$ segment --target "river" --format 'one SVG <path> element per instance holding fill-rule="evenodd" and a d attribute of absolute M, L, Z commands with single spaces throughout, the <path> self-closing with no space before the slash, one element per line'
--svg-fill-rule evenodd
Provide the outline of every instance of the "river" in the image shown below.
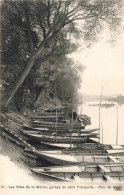
<path fill-rule="evenodd" d="M 124 144 L 124 105 L 118 105 L 117 103 L 113 102 L 106 101 L 102 101 L 102 105 L 100 109 L 100 126 L 101 124 L 100 137 L 101 137 L 100 141 L 102 144 L 102 128 L 103 130 L 103 143 L 106 144 L 116 144 L 116 137 L 118 137 L 118 138 L 117 141 L 118 145 Z M 85 102 L 84 104 L 79 106 L 78 111 L 79 114 L 85 114 L 91 117 L 91 125 L 87 126 L 87 128 L 94 128 L 99 127 L 99 102 L 97 101 L 88 101 L 90 102 Z M 118 123 L 118 130 L 118 136 L 117 135 L 117 123 Z M 119 122 L 117 122 L 117 118 L 118 118 L 118 121 Z M 117 114 L 119 116 L 117 117 Z M 118 112 L 117 110 L 118 107 Z"/>

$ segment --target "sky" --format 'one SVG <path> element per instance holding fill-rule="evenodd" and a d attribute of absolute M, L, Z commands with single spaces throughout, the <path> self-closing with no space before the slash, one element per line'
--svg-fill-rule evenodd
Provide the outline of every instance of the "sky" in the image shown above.
<path fill-rule="evenodd" d="M 82 80 L 81 87 L 79 91 L 80 92 L 84 94 L 93 95 L 97 95 L 101 94 L 102 87 L 103 85 L 103 94 L 106 95 L 111 95 L 124 94 L 124 37 L 120 35 L 120 39 L 117 42 L 115 46 L 113 46 L 109 43 L 108 43 L 106 38 L 101 39 L 89 49 L 81 49 L 79 52 L 73 53 L 72 57 L 76 63 L 78 62 L 85 66 L 86 66 L 86 70 L 82 73 L 81 74 Z"/>

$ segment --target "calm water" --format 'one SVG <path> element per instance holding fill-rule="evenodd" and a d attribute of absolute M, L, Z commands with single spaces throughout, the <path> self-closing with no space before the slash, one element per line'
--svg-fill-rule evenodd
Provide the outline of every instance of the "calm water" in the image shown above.
<path fill-rule="evenodd" d="M 118 144 L 124 144 L 124 105 L 118 105 L 114 102 L 102 102 L 102 104 L 114 104 L 114 106 L 107 107 L 103 106 L 105 107 L 102 106 L 100 110 L 101 116 L 101 121 L 103 129 L 103 143 L 108 144 L 116 144 L 117 125 L 117 106 L 118 108 Z M 99 102 L 97 101 L 89 101 L 91 102 L 87 102 L 79 107 L 78 109 L 78 113 L 86 114 L 87 115 L 91 117 L 91 125 L 87 126 L 89 128 L 99 127 Z M 102 142 L 102 131 L 101 133 L 101 144 Z"/>

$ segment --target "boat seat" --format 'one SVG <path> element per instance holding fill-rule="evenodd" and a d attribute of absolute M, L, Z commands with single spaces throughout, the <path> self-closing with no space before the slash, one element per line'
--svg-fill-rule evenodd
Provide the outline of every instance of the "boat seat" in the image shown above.
<path fill-rule="evenodd" d="M 107 180 L 108 181 L 112 183 L 116 183 L 116 181 L 112 179 L 109 175 L 104 175 L 104 176 Z"/>
<path fill-rule="evenodd" d="M 119 160 L 117 160 L 121 158 L 119 157 L 108 156 L 108 158 L 112 160 L 114 162 L 119 162 Z"/>
<path fill-rule="evenodd" d="M 124 153 L 124 149 L 118 150 L 120 149 L 116 150 L 115 149 L 113 150 L 105 150 L 108 154 L 111 153 L 111 154 L 114 153 L 118 153 L 116 154 L 120 153 Z"/>
<path fill-rule="evenodd" d="M 97 166 L 105 172 L 110 172 L 106 167 L 102 165 L 99 165 Z"/>
<path fill-rule="evenodd" d="M 107 156 L 93 156 L 93 158 L 98 159 L 107 159 Z"/>
<path fill-rule="evenodd" d="M 109 145 L 113 148 L 111 149 L 122 149 L 124 148 L 120 145 Z"/>

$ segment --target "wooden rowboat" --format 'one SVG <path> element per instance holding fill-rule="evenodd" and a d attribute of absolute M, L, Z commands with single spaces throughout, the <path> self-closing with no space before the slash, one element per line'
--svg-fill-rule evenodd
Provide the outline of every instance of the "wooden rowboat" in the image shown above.
<path fill-rule="evenodd" d="M 70 124 L 62 125 L 64 124 L 57 124 L 59 123 L 55 124 L 56 123 L 52 124 L 47 124 L 43 123 L 43 124 L 39 122 L 37 123 L 31 123 L 32 127 L 40 127 L 53 128 L 58 127 L 56 128 L 63 129 L 73 129 L 71 128 L 76 129 L 84 129 L 85 127 L 84 125 L 80 126 L 82 125 L 73 125 L 73 126 Z"/>
<path fill-rule="evenodd" d="M 37 119 L 41 120 L 40 119 L 42 120 L 43 119 L 54 119 L 62 117 L 62 115 L 57 116 L 55 115 L 47 115 L 43 116 L 35 117 L 31 118 L 31 120 Z"/>
<path fill-rule="evenodd" d="M 95 149 L 104 149 L 104 148 L 108 149 L 112 149 L 111 145 L 107 145 L 99 144 L 97 141 L 96 143 L 92 142 L 91 137 L 90 139 L 86 139 L 86 143 L 84 139 L 84 143 L 71 143 L 73 144 L 67 143 L 69 144 L 65 143 L 56 143 L 44 141 L 41 141 L 41 144 L 46 146 L 51 149 L 51 148 L 62 149 L 67 149 L 71 147 L 72 148 L 76 148 L 76 149 L 80 148 L 84 148 L 85 150 L 88 149 L 92 149 L 90 148 Z M 120 150 L 120 147 L 119 148 Z"/>
<path fill-rule="evenodd" d="M 57 143 L 70 143 L 72 141 L 73 143 L 77 142 L 75 143 L 80 142 L 84 142 L 85 139 L 89 137 L 98 138 L 98 134 L 84 134 L 83 136 L 79 136 L 71 137 L 72 136 L 68 137 L 70 136 L 66 137 L 62 136 L 50 135 L 52 136 L 48 135 L 43 135 L 36 133 L 38 134 L 34 133 L 36 134 L 25 132 L 27 133 L 24 133 L 26 136 L 33 140 L 34 140 L 42 141 L 53 142 L 57 141 Z"/>
<path fill-rule="evenodd" d="M 64 106 L 62 106 L 60 107 L 47 108 L 44 108 L 44 111 L 47 112 L 57 112 L 55 111 L 59 112 L 62 112 L 62 108 L 63 109 L 66 107 Z"/>
<path fill-rule="evenodd" d="M 113 162 L 116 163 L 124 163 L 124 156 L 118 156 L 117 152 L 114 157 L 110 154 L 104 153 L 95 153 L 95 152 L 92 154 L 89 153 L 89 155 L 82 152 L 82 154 L 65 154 L 61 152 L 63 151 L 47 151 L 35 150 L 31 152 L 36 156 L 46 160 L 51 163 L 55 165 L 70 165 L 82 163 L 92 163 L 96 164 L 100 163 L 104 164 Z"/>
<path fill-rule="evenodd" d="M 49 125 L 47 124 L 52 125 L 56 125 L 56 123 L 56 122 L 52 121 L 44 121 L 37 118 L 35 119 L 31 119 L 31 122 L 35 124 L 36 123 L 40 124 L 44 124 Z M 57 123 L 57 125 L 60 126 L 70 126 L 73 124 L 69 122 L 71 121 L 67 120 L 62 120 L 58 122 Z M 72 125 L 76 126 L 84 126 L 84 124 L 79 122 L 75 122 L 77 123 Z"/>
<path fill-rule="evenodd" d="M 35 127 L 34 127 L 26 125 L 21 125 L 20 127 L 22 128 L 19 130 L 23 131 L 27 130 L 28 131 L 48 131 L 50 129 L 47 127 L 37 127 L 39 128 Z"/>
<path fill-rule="evenodd" d="M 80 123 L 76 124 L 73 124 L 73 125 L 69 123 L 63 123 L 59 122 L 55 123 L 57 122 L 53 122 L 39 121 L 32 121 L 31 124 L 32 126 L 39 127 L 52 127 L 50 128 L 54 127 L 53 128 L 57 127 L 63 129 L 67 129 L 71 128 L 72 130 L 72 125 L 74 129 L 83 129 L 86 127 L 84 125 Z"/>
<path fill-rule="evenodd" d="M 124 155 L 124 149 L 123 147 L 119 149 L 119 148 L 117 149 L 107 147 L 109 148 L 106 148 L 102 147 L 104 148 L 96 148 L 96 149 L 92 147 L 93 148 L 85 148 L 81 147 L 79 148 L 72 148 L 64 149 L 61 151 L 65 154 L 82 154 L 86 155 L 88 154 L 92 155 L 90 154 L 97 155 L 107 154 L 112 155 Z"/>
<path fill-rule="evenodd" d="M 28 126 L 20 126 L 24 129 L 20 131 L 26 130 L 33 131 L 43 131 L 41 132 L 45 131 L 54 132 L 56 131 L 61 133 L 65 132 L 63 133 L 69 133 L 70 135 L 71 131 L 73 133 L 89 133 L 87 134 L 95 132 L 99 130 L 98 128 L 90 129 L 79 129 L 81 130 L 77 129 L 62 129 L 56 128 L 58 129 L 54 128 L 45 128 L 41 127 L 43 128 L 38 127 L 40 128 L 35 128 Z"/>
<path fill-rule="evenodd" d="M 59 180 L 65 181 L 80 182 L 86 183 L 87 182 L 97 182 L 104 183 L 102 182 L 120 183 L 124 183 L 124 164 L 118 164 L 100 165 L 94 165 L 90 164 L 92 165 L 84 165 L 64 166 L 60 167 L 62 166 L 56 167 L 58 166 L 41 167 L 31 168 L 32 171 L 41 175 L 45 175 L 45 176 L 53 178 Z"/>
<path fill-rule="evenodd" d="M 44 112 L 42 114 L 41 112 L 38 116 L 37 114 L 31 116 L 30 119 L 33 120 L 39 119 L 39 120 L 43 118 L 41 117 L 47 117 L 51 116 L 56 117 L 56 113 L 53 114 Z M 63 112 L 59 112 L 58 111 L 57 116 L 62 115 L 65 113 Z"/>
<path fill-rule="evenodd" d="M 78 153 L 78 149 L 80 148 L 85 150 L 89 150 L 91 151 L 96 149 L 100 149 L 104 151 L 107 150 L 124 150 L 124 145 L 110 145 L 95 143 L 90 142 L 92 143 L 85 142 L 87 143 L 79 143 L 71 144 L 71 148 L 77 148 L 75 149 L 77 149 L 77 153 Z M 59 143 L 47 142 L 41 141 L 41 144 L 45 145 L 50 148 L 57 148 L 55 149 L 59 148 L 66 149 L 68 148 L 69 150 L 70 146 L 70 142 L 69 144 Z M 89 140 L 88 138 L 87 142 Z M 70 153 L 71 151 L 71 150 L 70 148 Z"/>
<path fill-rule="evenodd" d="M 73 138 L 76 137 L 81 137 L 88 136 L 89 138 L 90 134 L 92 138 L 92 134 L 94 136 L 100 135 L 98 133 L 94 133 L 94 131 L 88 132 L 84 131 L 86 132 L 79 131 L 81 132 L 70 132 L 72 131 L 68 132 L 60 132 L 56 130 L 57 131 L 53 130 L 55 131 L 45 131 L 47 130 L 43 131 L 40 131 L 36 130 L 38 131 L 33 130 L 29 131 L 31 130 L 19 130 L 24 134 L 28 134 L 43 135 L 47 135 L 45 136 L 50 135 L 52 136 L 53 135 L 68 137 L 72 136 Z"/>
<path fill-rule="evenodd" d="M 70 148 L 70 142 L 69 144 L 67 143 L 57 143 L 49 142 L 45 142 L 41 141 L 41 145 L 42 144 L 50 148 L 62 148 L 60 149 L 66 148 Z M 77 148 L 79 146 L 76 144 L 71 144 L 72 149 L 73 148 Z"/>

